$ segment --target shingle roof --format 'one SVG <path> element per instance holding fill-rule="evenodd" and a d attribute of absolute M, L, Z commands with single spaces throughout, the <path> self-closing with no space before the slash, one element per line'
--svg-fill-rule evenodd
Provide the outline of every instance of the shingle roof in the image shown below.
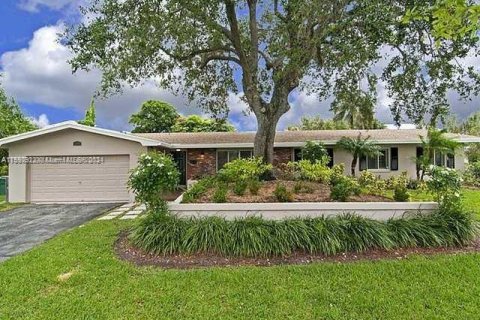
<path fill-rule="evenodd" d="M 395 143 L 399 144 L 420 143 L 420 136 L 426 136 L 428 131 L 420 129 L 397 130 L 387 129 L 379 130 L 329 130 L 307 131 L 280 131 L 276 133 L 275 146 L 300 146 L 309 140 L 321 141 L 327 144 L 334 144 L 343 137 L 356 137 L 360 134 L 365 137 L 370 136 L 372 140 L 376 141 L 380 144 L 390 144 Z M 141 137 L 155 140 L 172 145 L 174 147 L 203 148 L 207 147 L 224 146 L 235 147 L 235 145 L 242 147 L 249 145 L 253 145 L 255 132 L 216 132 L 214 133 L 152 133 L 134 134 Z M 480 137 L 469 136 L 457 134 L 447 134 L 448 136 L 461 142 L 480 142 Z"/>

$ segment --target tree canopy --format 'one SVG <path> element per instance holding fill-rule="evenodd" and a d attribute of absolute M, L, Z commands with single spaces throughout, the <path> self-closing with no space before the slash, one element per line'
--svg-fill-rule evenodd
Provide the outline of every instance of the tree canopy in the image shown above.
<path fill-rule="evenodd" d="M 133 133 L 156 133 L 171 132 L 173 127 L 180 116 L 176 110 L 175 107 L 168 103 L 154 100 L 148 100 L 142 104 L 139 112 L 131 115 L 129 122 L 134 126 Z"/>
<path fill-rule="evenodd" d="M 311 117 L 302 117 L 300 124 L 296 125 L 291 125 L 286 129 L 290 131 L 307 130 L 335 130 L 358 129 L 382 129 L 386 126 L 377 119 L 373 119 L 373 121 L 369 123 L 362 123 L 358 126 L 354 125 L 353 128 L 349 123 L 342 119 L 338 120 L 332 119 L 323 119 L 319 116 L 315 116 Z"/>
<path fill-rule="evenodd" d="M 96 111 L 95 107 L 94 100 L 92 99 L 90 104 L 86 111 L 84 119 L 77 122 L 80 124 L 93 127 L 96 125 Z"/>
<path fill-rule="evenodd" d="M 296 90 L 318 95 L 319 101 L 334 95 L 334 105 L 344 105 L 353 97 L 372 101 L 381 80 L 391 101 L 390 106 L 397 123 L 405 116 L 416 123 L 422 122 L 427 116 L 432 124 L 448 112 L 447 93 L 455 90 L 463 99 L 479 92 L 480 78 L 474 68 L 458 61 L 478 51 L 478 36 L 474 33 L 461 33 L 448 39 L 437 37 L 436 19 L 405 19 L 406 14 L 414 10 L 421 12 L 433 10 L 438 2 L 434 0 L 421 1 L 347 0 L 332 1 L 306 0 L 215 0 L 207 1 L 185 0 L 104 0 L 94 2 L 84 12 L 87 17 L 81 25 L 70 28 L 65 35 L 66 44 L 76 53 L 71 63 L 74 70 L 96 67 L 103 71 L 102 88 L 104 93 L 119 90 L 123 84 L 138 85 L 146 79 L 156 79 L 161 87 L 183 94 L 215 115 L 228 112 L 226 100 L 230 92 L 242 92 L 250 111 L 256 116 L 258 128 L 255 140 L 254 153 L 269 162 L 273 161 L 273 146 L 277 122 L 290 108 L 289 95 Z M 470 19 L 460 19 L 456 25 L 459 29 L 470 24 Z"/>
<path fill-rule="evenodd" d="M 130 118 L 130 123 L 134 125 L 133 133 L 152 133 L 175 132 L 223 132 L 234 131 L 234 127 L 225 119 L 214 119 L 204 118 L 197 115 L 193 115 L 185 117 L 180 115 L 175 108 L 175 107 L 168 103 L 154 100 L 150 100 L 143 103 L 138 113 L 133 114 Z"/>

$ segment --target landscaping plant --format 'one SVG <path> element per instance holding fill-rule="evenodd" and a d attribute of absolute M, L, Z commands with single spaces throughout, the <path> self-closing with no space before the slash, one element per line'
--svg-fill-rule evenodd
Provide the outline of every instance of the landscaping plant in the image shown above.
<path fill-rule="evenodd" d="M 302 159 L 305 160 L 309 161 L 312 163 L 319 161 L 325 162 L 325 158 L 327 163 L 330 161 L 327 150 L 324 144 L 318 141 L 307 141 L 303 149 L 302 150 Z"/>
<path fill-rule="evenodd" d="M 469 163 L 464 173 L 463 178 L 465 184 L 469 186 L 478 187 L 480 187 L 480 161 L 476 161 L 478 162 Z"/>
<path fill-rule="evenodd" d="M 213 202 L 218 203 L 226 203 L 227 201 L 227 194 L 228 190 L 226 185 L 222 184 L 220 184 L 215 191 L 212 198 Z"/>
<path fill-rule="evenodd" d="M 253 179 L 248 182 L 248 188 L 251 195 L 257 195 L 261 186 L 261 184 L 259 180 Z"/>
<path fill-rule="evenodd" d="M 182 203 L 189 203 L 193 202 L 198 199 L 202 196 L 210 189 L 214 187 L 216 183 L 218 183 L 217 179 L 214 177 L 205 177 L 197 182 L 186 191 L 183 195 Z"/>
<path fill-rule="evenodd" d="M 180 175 L 176 165 L 171 156 L 163 153 L 152 152 L 141 155 L 138 161 L 138 166 L 131 172 L 128 183 L 129 188 L 134 192 L 137 200 L 146 204 L 147 208 L 154 208 L 163 205 L 165 201 L 161 198 L 163 193 L 172 191 L 178 186 Z"/>
<path fill-rule="evenodd" d="M 284 256 L 297 252 L 330 255 L 346 252 L 360 252 L 371 249 L 392 249 L 406 247 L 437 247 L 458 246 L 468 244 L 476 235 L 476 227 L 473 217 L 464 213 L 439 211 L 429 215 L 417 215 L 384 221 L 378 221 L 350 214 L 333 217 L 277 220 L 265 220 L 258 217 L 230 220 L 217 217 L 195 217 L 183 219 L 168 215 L 166 206 L 151 212 L 135 226 L 130 235 L 132 244 L 148 252 L 158 254 L 191 254 L 206 253 L 227 256 L 257 257 Z"/>
<path fill-rule="evenodd" d="M 274 195 L 278 202 L 290 202 L 293 200 L 293 196 L 291 192 L 286 188 L 286 186 L 280 183 L 278 183 L 274 191 Z"/>
<path fill-rule="evenodd" d="M 298 179 L 302 180 L 315 182 L 328 184 L 330 181 L 331 169 L 327 167 L 328 157 L 325 157 L 313 162 L 307 160 L 303 160 L 296 162 L 289 162 L 288 166 L 293 168 L 294 176 Z"/>
<path fill-rule="evenodd" d="M 248 182 L 244 180 L 240 179 L 234 183 L 233 191 L 236 195 L 241 196 L 243 196 L 245 193 L 248 186 Z"/>
<path fill-rule="evenodd" d="M 240 180 L 247 181 L 257 179 L 257 180 L 261 179 L 264 174 L 272 170 L 273 166 L 270 164 L 265 164 L 261 158 L 249 158 L 247 159 L 237 159 L 227 163 L 224 166 L 218 173 L 219 179 L 229 182 L 234 182 Z"/>
<path fill-rule="evenodd" d="M 445 211 L 459 211 L 461 208 L 461 191 L 462 179 L 456 170 L 444 167 L 434 166 L 433 165 L 429 167 L 428 172 L 429 179 L 426 183 L 428 190 L 433 196 L 435 201 L 439 203 L 440 208 Z"/>
<path fill-rule="evenodd" d="M 341 176 L 341 178 L 337 178 L 334 184 L 330 184 L 331 196 L 330 194 L 332 200 L 337 201 L 343 202 L 347 201 L 349 197 L 355 195 L 359 195 L 361 191 L 358 182 L 354 179 L 350 177 L 345 176 Z"/>
<path fill-rule="evenodd" d="M 384 195 L 386 191 L 386 181 L 376 177 L 373 173 L 367 170 L 363 170 L 365 171 L 362 171 L 359 178 L 358 177 L 358 182 L 361 188 L 364 189 L 367 194 L 376 195 Z"/>

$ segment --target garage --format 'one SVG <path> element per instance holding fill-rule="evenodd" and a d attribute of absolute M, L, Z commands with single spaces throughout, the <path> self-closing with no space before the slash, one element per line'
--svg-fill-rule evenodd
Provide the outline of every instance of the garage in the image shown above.
<path fill-rule="evenodd" d="M 68 121 L 30 132 L 6 138 L 0 140 L 0 147 L 8 149 L 9 155 L 9 185 L 8 200 L 12 202 L 57 203 L 98 202 L 123 203 L 135 201 L 135 195 L 128 189 L 127 184 L 130 170 L 137 166 L 139 156 L 143 153 L 147 152 L 149 147 L 163 147 L 162 142 L 126 133 L 94 127 L 84 126 L 72 121 Z"/>
<path fill-rule="evenodd" d="M 129 202 L 129 196 L 127 185 L 129 166 L 129 155 L 94 156 L 88 155 L 77 159 L 100 159 L 91 163 L 42 163 L 29 165 L 29 188 L 30 202 L 103 202 L 107 201 L 122 202 Z M 60 160 L 74 158 L 67 156 L 53 157 Z"/>

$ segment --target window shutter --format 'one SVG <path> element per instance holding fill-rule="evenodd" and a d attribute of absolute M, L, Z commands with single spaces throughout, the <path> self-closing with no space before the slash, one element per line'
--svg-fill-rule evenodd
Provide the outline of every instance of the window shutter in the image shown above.
<path fill-rule="evenodd" d="M 394 171 L 398 171 L 399 166 L 399 162 L 398 149 L 397 147 L 393 147 L 395 148 L 391 148 L 391 170 Z"/>

